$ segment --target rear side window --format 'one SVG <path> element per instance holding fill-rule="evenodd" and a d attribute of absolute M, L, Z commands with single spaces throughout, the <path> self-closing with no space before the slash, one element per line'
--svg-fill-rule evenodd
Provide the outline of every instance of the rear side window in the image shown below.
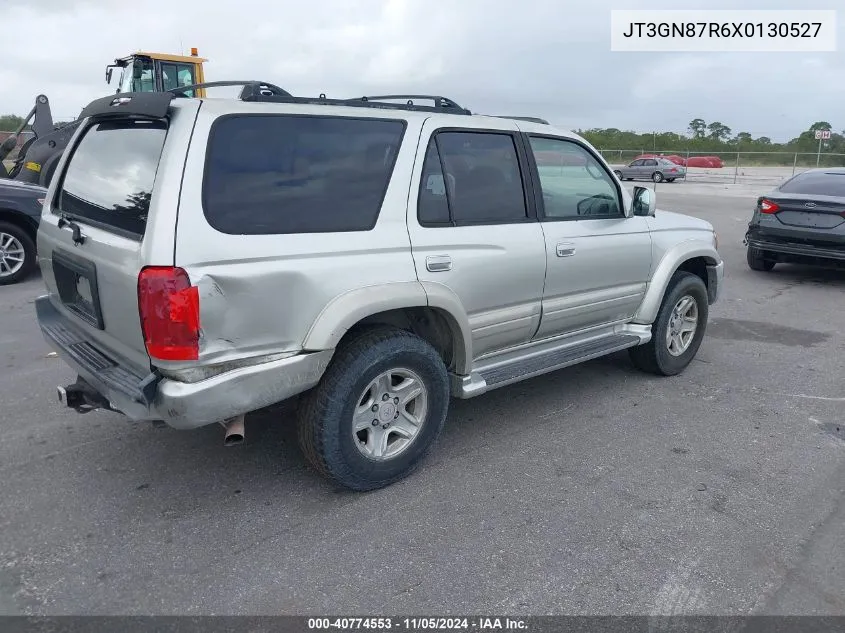
<path fill-rule="evenodd" d="M 277 234 L 364 231 L 374 228 L 385 195 L 405 129 L 404 122 L 395 120 L 283 115 L 241 115 L 222 118 L 214 124 L 209 143 L 203 193 L 204 212 L 209 224 L 218 231 L 230 234 Z"/>
<path fill-rule="evenodd" d="M 525 221 L 528 217 L 518 156 L 512 135 L 505 133 L 458 131 L 437 132 L 429 142 L 424 163 L 418 207 L 418 218 L 423 226 L 498 224 Z"/>
<path fill-rule="evenodd" d="M 780 191 L 785 193 L 796 194 L 838 196 L 845 197 L 845 173 L 810 172 L 797 175 L 789 180 L 780 187 Z"/>
<path fill-rule="evenodd" d="M 58 197 L 56 210 L 95 225 L 135 237 L 143 236 L 145 229 L 153 187 L 166 134 L 166 124 L 162 122 L 125 120 L 123 121 L 97 123 L 88 129 L 74 150 L 64 175 Z"/>

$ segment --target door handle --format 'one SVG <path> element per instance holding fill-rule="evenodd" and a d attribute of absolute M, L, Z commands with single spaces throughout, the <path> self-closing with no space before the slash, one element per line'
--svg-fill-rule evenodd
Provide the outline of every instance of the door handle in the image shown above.
<path fill-rule="evenodd" d="M 429 272 L 443 272 L 450 271 L 452 267 L 452 261 L 450 256 L 446 255 L 441 255 L 437 256 L 426 256 L 426 267 Z"/>
<path fill-rule="evenodd" d="M 561 242 L 556 245 L 556 255 L 559 257 L 566 257 L 573 256 L 576 251 L 574 243 L 568 242 Z"/>

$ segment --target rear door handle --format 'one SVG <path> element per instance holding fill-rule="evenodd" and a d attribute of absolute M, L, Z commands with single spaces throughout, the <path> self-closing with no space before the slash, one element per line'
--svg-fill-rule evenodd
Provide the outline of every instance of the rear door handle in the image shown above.
<path fill-rule="evenodd" d="M 573 256 L 576 251 L 574 243 L 568 242 L 561 242 L 556 245 L 556 255 L 559 257 L 566 257 Z"/>
<path fill-rule="evenodd" d="M 426 267 L 429 272 L 443 272 L 450 271 L 452 267 L 452 261 L 450 256 L 446 255 L 441 255 L 437 256 L 426 256 Z"/>

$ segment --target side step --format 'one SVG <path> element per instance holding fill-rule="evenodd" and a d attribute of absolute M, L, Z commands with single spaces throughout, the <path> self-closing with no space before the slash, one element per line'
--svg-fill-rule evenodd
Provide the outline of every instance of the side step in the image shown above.
<path fill-rule="evenodd" d="M 470 376 L 456 382 L 455 387 L 458 397 L 469 398 L 495 388 L 501 387 L 632 347 L 644 342 L 641 337 L 631 334 L 614 334 L 575 344 L 564 345 L 560 344 L 510 359 L 497 360 L 493 359 L 484 366 L 476 368 Z"/>

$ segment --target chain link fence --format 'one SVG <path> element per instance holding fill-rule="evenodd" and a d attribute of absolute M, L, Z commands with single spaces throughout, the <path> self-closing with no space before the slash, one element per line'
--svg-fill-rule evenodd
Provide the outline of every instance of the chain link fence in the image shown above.
<path fill-rule="evenodd" d="M 686 180 L 690 182 L 725 184 L 747 184 L 776 185 L 796 174 L 806 170 L 821 167 L 845 167 L 845 154 L 830 153 L 770 152 L 699 152 L 643 149 L 637 150 L 600 149 L 601 154 L 613 166 L 627 165 L 640 156 L 659 156 L 683 159 L 683 164 L 689 162 L 696 166 L 687 166 Z M 709 166 L 697 166 L 705 163 L 704 158 L 716 158 Z"/>

